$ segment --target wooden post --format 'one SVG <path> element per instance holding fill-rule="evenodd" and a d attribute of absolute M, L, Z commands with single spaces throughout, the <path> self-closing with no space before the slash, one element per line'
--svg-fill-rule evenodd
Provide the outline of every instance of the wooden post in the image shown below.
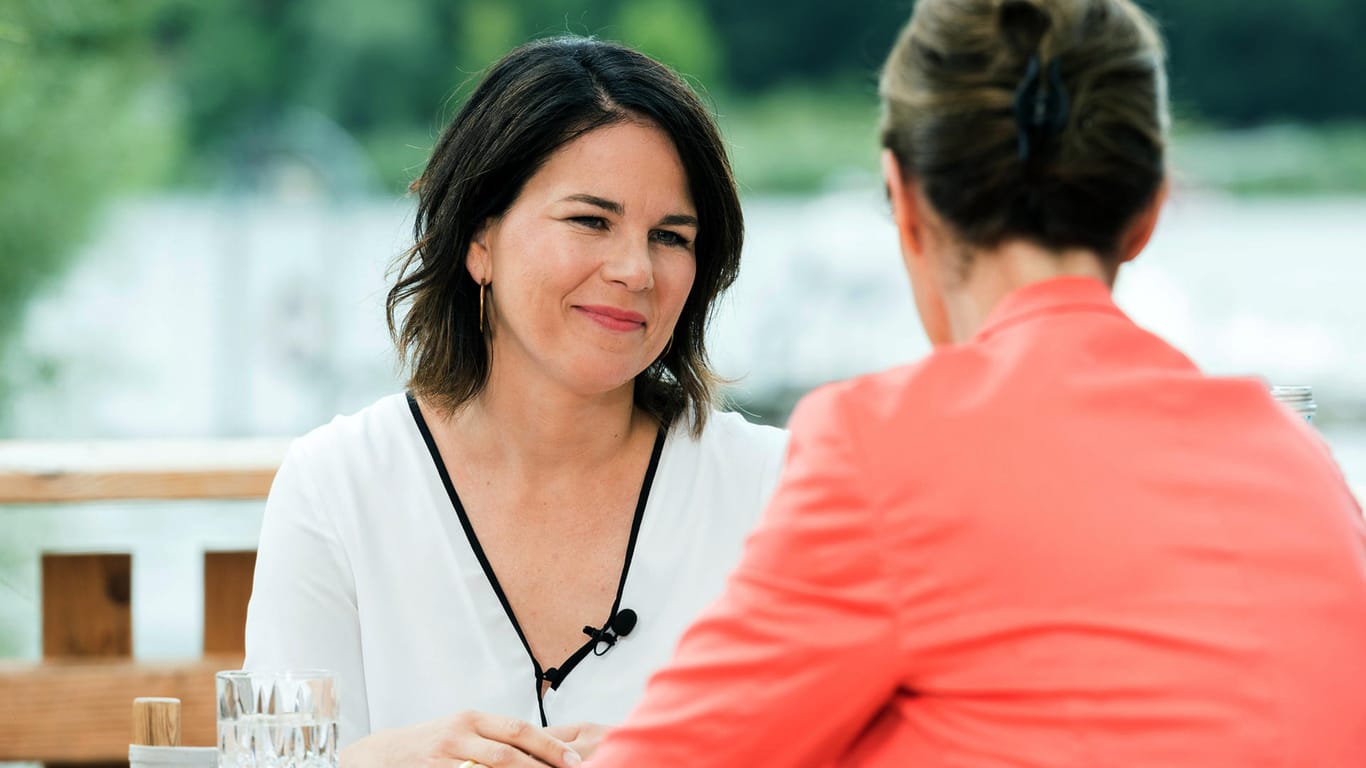
<path fill-rule="evenodd" d="M 127 554 L 44 554 L 42 558 L 42 647 L 45 660 L 87 658 L 132 657 L 131 602 L 131 556 Z M 85 764 L 86 768 L 118 768 L 126 763 Z M 111 719 L 120 717 L 119 713 L 110 713 Z M 82 738 L 83 734 L 72 734 L 73 738 Z M 50 764 L 50 768 L 59 768 L 59 764 Z M 127 724 L 119 730 L 128 732 Z"/>
<path fill-rule="evenodd" d="M 131 604 L 131 556 L 126 554 L 88 554 L 68 555 L 46 554 L 42 556 L 42 645 L 44 658 L 129 657 L 132 653 Z"/>
<path fill-rule="evenodd" d="M 244 653 L 244 630 L 249 599 L 251 594 L 256 556 L 254 551 L 235 552 L 206 552 L 204 556 L 204 586 L 203 650 L 206 655 L 240 655 Z"/>

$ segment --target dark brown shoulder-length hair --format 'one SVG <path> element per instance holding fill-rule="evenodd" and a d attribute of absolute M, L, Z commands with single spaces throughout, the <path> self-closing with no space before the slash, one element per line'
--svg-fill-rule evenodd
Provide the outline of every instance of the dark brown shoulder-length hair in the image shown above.
<path fill-rule="evenodd" d="M 423 173 L 411 186 L 419 195 L 414 244 L 394 265 L 395 283 L 387 295 L 385 316 L 411 391 L 449 413 L 477 396 L 487 383 L 491 358 L 479 326 L 479 287 L 464 267 L 470 241 L 485 222 L 506 212 L 529 180 L 556 149 L 588 131 L 627 120 L 645 120 L 669 134 L 683 164 L 698 217 L 695 279 L 666 352 L 635 378 L 634 397 L 637 405 L 667 425 L 684 413 L 690 414 L 692 434 L 700 434 L 720 380 L 709 368 L 704 337 L 716 299 L 737 277 L 743 236 L 742 213 L 722 139 L 707 109 L 681 78 L 661 63 L 619 44 L 576 36 L 533 41 L 510 52 L 491 68 L 441 136 Z"/>

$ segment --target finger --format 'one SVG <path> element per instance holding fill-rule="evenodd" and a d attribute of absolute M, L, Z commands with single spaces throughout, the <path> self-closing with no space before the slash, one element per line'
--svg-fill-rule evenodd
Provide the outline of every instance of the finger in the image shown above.
<path fill-rule="evenodd" d="M 573 768 L 581 762 L 581 757 L 564 742 L 543 730 L 524 721 L 506 717 L 481 713 L 475 719 L 475 732 L 487 739 L 515 747 L 524 753 L 558 768 Z M 490 768 L 501 768 L 495 765 Z"/>
<path fill-rule="evenodd" d="M 580 725 L 564 725 L 550 726 L 542 729 L 544 733 L 552 737 L 565 743 L 571 742 L 578 738 L 581 729 Z"/>
<path fill-rule="evenodd" d="M 591 759 L 600 744 L 610 729 L 603 725 L 585 722 L 566 726 L 553 726 L 545 729 L 547 733 L 565 742 L 585 760 Z"/>
<path fill-rule="evenodd" d="M 473 735 L 461 740 L 458 754 L 468 763 L 493 768 L 545 768 L 547 764 L 516 747 L 505 743 Z"/>

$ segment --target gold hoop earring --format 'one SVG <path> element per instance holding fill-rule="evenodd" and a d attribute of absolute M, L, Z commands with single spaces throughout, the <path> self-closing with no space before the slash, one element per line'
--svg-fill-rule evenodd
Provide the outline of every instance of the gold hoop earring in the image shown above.
<path fill-rule="evenodd" d="M 479 330 L 482 336 L 485 332 L 485 293 L 486 283 L 481 282 L 479 289 Z"/>

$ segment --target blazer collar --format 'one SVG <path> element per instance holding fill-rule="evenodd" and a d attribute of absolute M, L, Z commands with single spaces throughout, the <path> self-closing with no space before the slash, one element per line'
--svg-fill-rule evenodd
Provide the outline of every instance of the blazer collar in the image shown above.
<path fill-rule="evenodd" d="M 1064 276 L 1031 283 L 1017 289 L 1006 295 L 989 314 L 986 320 L 974 337 L 974 341 L 981 341 L 1006 327 L 1035 316 L 1072 311 L 1097 311 L 1123 317 L 1123 313 L 1115 304 L 1109 288 L 1101 281 L 1091 277 Z"/>

